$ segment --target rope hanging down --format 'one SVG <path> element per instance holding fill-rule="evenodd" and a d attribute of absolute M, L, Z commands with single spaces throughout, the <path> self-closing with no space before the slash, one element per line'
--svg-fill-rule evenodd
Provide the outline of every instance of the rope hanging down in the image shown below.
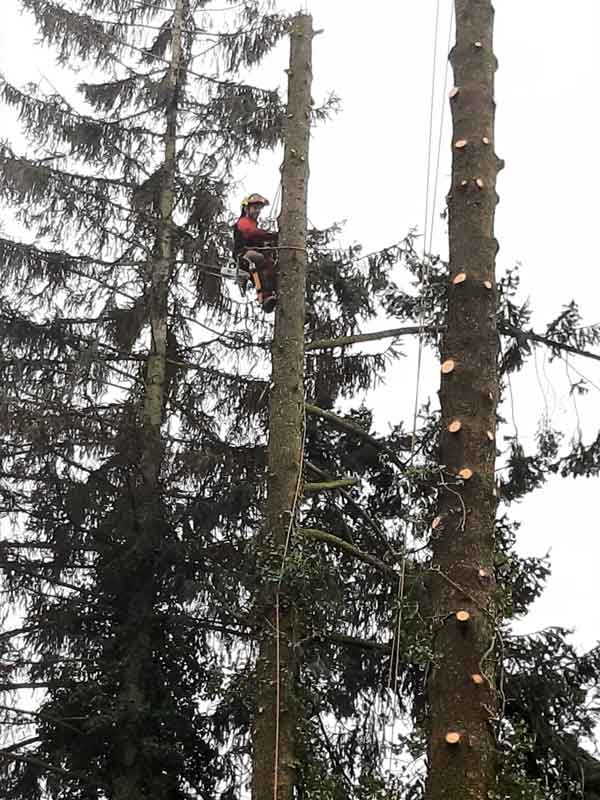
<path fill-rule="evenodd" d="M 292 536 L 296 521 L 298 503 L 303 475 L 306 438 L 306 405 L 307 397 L 305 393 L 304 402 L 303 429 L 299 460 L 299 464 L 295 495 L 290 513 L 290 517 L 277 585 L 275 597 L 276 649 L 276 708 L 275 731 L 274 778 L 274 800 L 277 800 L 277 780 L 279 772 L 279 749 L 281 706 L 281 658 L 280 651 L 281 641 L 280 618 L 280 598 L 286 563 Z"/>
<path fill-rule="evenodd" d="M 434 27 L 428 141 L 425 195 L 424 230 L 423 239 L 421 281 L 421 294 L 419 300 L 418 329 L 418 349 L 410 456 L 408 463 L 412 464 L 415 456 L 418 410 L 419 409 L 425 329 L 425 307 L 423 291 L 428 285 L 431 269 L 430 255 L 432 246 L 435 223 L 435 207 L 437 200 L 442 139 L 445 113 L 445 96 L 447 88 L 449 68 L 448 62 L 446 65 L 441 105 L 440 124 L 437 145 L 437 155 L 435 163 L 432 198 L 430 197 L 434 143 L 434 118 L 436 94 L 441 0 L 437 0 Z M 398 608 L 392 643 L 388 681 L 388 689 L 392 690 L 392 700 L 397 695 L 398 681 L 398 666 L 400 655 L 400 638 L 402 629 L 406 568 L 406 531 L 402 533 L 402 562 L 400 570 L 397 600 Z M 454 6 L 451 1 L 447 53 L 450 49 L 454 18 Z M 391 738 L 393 743 L 397 718 L 393 711 Z M 390 749 L 390 758 L 389 771 L 392 771 L 393 745 Z"/>

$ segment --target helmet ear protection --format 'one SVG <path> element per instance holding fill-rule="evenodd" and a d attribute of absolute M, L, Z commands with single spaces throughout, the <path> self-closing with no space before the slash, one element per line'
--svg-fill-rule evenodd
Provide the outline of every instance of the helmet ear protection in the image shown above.
<path fill-rule="evenodd" d="M 269 205 L 269 200 L 257 193 L 253 193 L 244 198 L 241 205 L 243 209 L 247 209 L 248 205 L 260 205 L 264 207 Z"/>

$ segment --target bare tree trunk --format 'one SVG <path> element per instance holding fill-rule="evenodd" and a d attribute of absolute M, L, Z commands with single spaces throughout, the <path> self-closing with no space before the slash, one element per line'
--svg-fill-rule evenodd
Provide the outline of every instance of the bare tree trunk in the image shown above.
<path fill-rule="evenodd" d="M 270 398 L 266 524 L 264 549 L 276 565 L 282 564 L 292 530 L 301 478 L 304 417 L 304 329 L 305 312 L 308 157 L 310 130 L 312 68 L 312 17 L 299 14 L 293 21 L 288 89 L 288 102 L 280 225 L 279 295 L 272 352 L 272 388 Z M 292 800 L 296 781 L 295 746 L 299 712 L 294 695 L 298 653 L 296 646 L 299 624 L 294 611 L 293 597 L 286 595 L 285 574 L 281 582 L 263 590 L 260 606 L 262 629 L 257 670 L 257 710 L 253 738 L 253 800 Z"/>
<path fill-rule="evenodd" d="M 496 203 L 496 176 L 502 164 L 494 152 L 494 74 L 497 66 L 493 51 L 493 8 L 490 0 L 455 0 L 457 33 L 456 44 L 450 56 L 456 81 L 451 97 L 454 128 L 452 188 L 449 197 L 450 275 L 447 328 L 444 336 L 441 392 L 442 424 L 440 458 L 440 494 L 438 516 L 433 529 L 433 570 L 431 592 L 434 627 L 434 651 L 428 687 L 430 716 L 427 800 L 487 800 L 495 779 L 494 738 L 490 720 L 497 715 L 499 706 L 495 680 L 497 668 L 495 588 L 494 581 L 494 541 L 496 502 L 494 487 L 496 410 L 498 392 L 495 263 L 497 247 L 493 226 Z"/>
<path fill-rule="evenodd" d="M 135 550 L 139 573 L 132 577 L 132 585 L 123 588 L 127 595 L 127 629 L 133 632 L 123 668 L 120 701 L 128 723 L 123 725 L 121 751 L 117 754 L 114 787 L 114 800 L 136 800 L 145 796 L 144 784 L 152 779 L 145 771 L 139 748 L 140 735 L 139 718 L 148 703 L 143 684 L 144 668 L 152 658 L 151 628 L 155 590 L 154 584 L 153 557 L 159 546 L 164 527 L 160 489 L 160 476 L 163 454 L 161 427 L 165 407 L 167 375 L 168 283 L 173 256 L 172 241 L 175 175 L 176 171 L 177 93 L 182 57 L 182 31 L 185 0 L 176 0 L 174 14 L 168 85 L 169 94 L 166 112 L 165 155 L 161 173 L 157 254 L 151 266 L 148 295 L 151 347 L 146 366 L 142 412 L 142 422 L 139 438 L 141 480 L 132 487 L 132 501 L 137 507 L 138 530 L 130 532 Z"/>

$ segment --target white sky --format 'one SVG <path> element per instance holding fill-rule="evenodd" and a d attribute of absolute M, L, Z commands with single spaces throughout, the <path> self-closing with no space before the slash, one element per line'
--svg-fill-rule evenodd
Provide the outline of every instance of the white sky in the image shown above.
<path fill-rule="evenodd" d="M 496 4 L 497 102 L 496 150 L 507 166 L 500 175 L 496 235 L 500 242 L 498 272 L 522 261 L 523 298 L 530 296 L 535 308 L 534 322 L 540 330 L 572 297 L 579 301 L 587 324 L 600 321 L 596 217 L 598 212 L 600 116 L 598 101 L 600 5 L 597 0 L 573 0 L 567 5 L 557 0 L 498 0 Z M 412 226 L 423 229 L 435 0 L 407 2 L 340 0 L 308 0 L 317 27 L 326 29 L 315 41 L 315 98 L 318 102 L 332 89 L 341 97 L 343 110 L 334 120 L 314 131 L 311 158 L 310 217 L 317 226 L 346 218 L 346 241 L 362 242 L 368 251 L 401 239 Z M 596 579 L 600 550 L 596 501 L 600 488 L 598 480 L 556 480 L 512 509 L 512 515 L 523 521 L 518 547 L 527 555 L 552 551 L 553 574 L 546 592 L 519 629 L 533 631 L 548 624 L 576 628 L 575 642 L 588 648 L 598 640 L 599 620 Z M 554 424 L 572 435 L 578 424 L 563 365 L 544 367 L 540 356 L 540 381 L 532 368 L 514 380 L 515 419 L 521 439 L 529 442 L 546 402 Z M 39 70 L 53 74 L 45 56 L 33 43 L 34 33 L 28 20 L 19 16 L 17 0 L 1 0 L 0 67 L 15 84 L 39 80 Z M 374 400 L 385 420 L 411 419 L 415 383 L 415 359 L 406 357 Z M 278 157 L 267 157 L 243 170 L 244 190 L 273 194 L 278 181 Z M 451 0 L 441 0 L 439 71 L 435 108 L 440 109 Z M 587 441 L 600 425 L 596 389 L 586 398 L 576 401 Z M 287 50 L 283 46 L 268 61 L 259 78 L 264 85 L 284 84 Z M 450 132 L 446 113 L 437 208 L 440 212 L 449 184 Z M 433 360 L 426 360 L 422 396 L 437 391 L 438 369 Z M 577 358 L 571 364 L 600 386 L 600 363 Z M 434 251 L 445 253 L 445 227 L 436 219 Z M 5 113 L 0 109 L 0 136 L 8 135 Z M 278 7 L 294 11 L 300 3 L 281 0 Z"/>

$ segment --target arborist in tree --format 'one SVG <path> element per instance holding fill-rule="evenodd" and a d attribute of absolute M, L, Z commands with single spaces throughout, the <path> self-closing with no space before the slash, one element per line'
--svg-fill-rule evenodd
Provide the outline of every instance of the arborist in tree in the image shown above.
<path fill-rule="evenodd" d="M 276 293 L 276 257 L 273 248 L 277 246 L 278 234 L 258 227 L 258 219 L 261 212 L 270 202 L 261 195 L 254 193 L 245 198 L 242 202 L 241 214 L 234 227 L 234 255 L 237 260 L 239 268 L 250 275 L 256 289 L 258 302 L 266 313 L 270 313 L 274 310 L 277 298 Z"/>

